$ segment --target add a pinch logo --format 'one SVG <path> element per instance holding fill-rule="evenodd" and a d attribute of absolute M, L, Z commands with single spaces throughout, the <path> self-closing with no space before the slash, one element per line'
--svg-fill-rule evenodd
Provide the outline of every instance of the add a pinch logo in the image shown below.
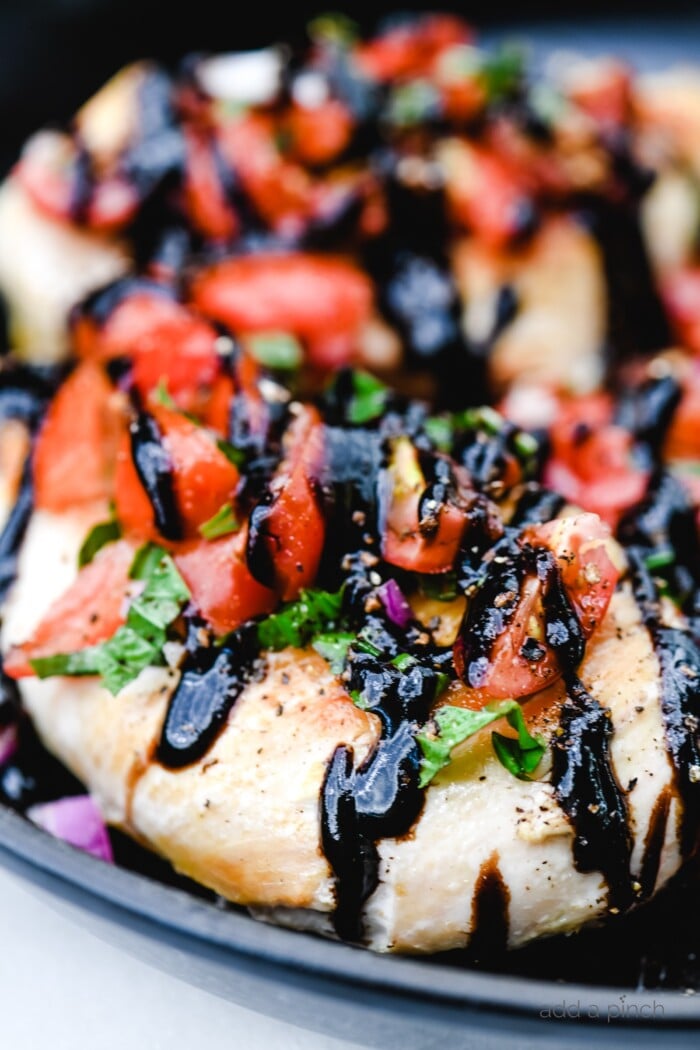
<path fill-rule="evenodd" d="M 617 1000 L 606 1003 L 592 1003 L 577 999 L 565 1000 L 539 1012 L 541 1018 L 547 1020 L 601 1020 L 608 1024 L 620 1021 L 633 1021 L 661 1019 L 664 1015 L 664 1005 L 655 999 L 650 1000 L 633 998 L 621 993 Z"/>

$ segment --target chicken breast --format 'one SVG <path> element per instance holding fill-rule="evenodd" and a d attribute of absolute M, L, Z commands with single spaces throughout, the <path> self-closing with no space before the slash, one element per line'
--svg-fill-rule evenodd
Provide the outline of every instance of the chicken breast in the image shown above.
<path fill-rule="evenodd" d="M 114 240 L 53 219 L 40 212 L 16 178 L 10 176 L 0 188 L 0 289 L 9 309 L 12 344 L 18 356 L 37 364 L 50 364 L 64 359 L 69 351 L 67 323 L 70 309 L 92 291 L 127 272 L 129 263 L 125 250 Z"/>
<path fill-rule="evenodd" d="M 320 800 L 328 762 L 339 744 L 353 746 L 356 766 L 369 754 L 379 737 L 378 718 L 354 705 L 326 664 L 314 651 L 287 650 L 268 656 L 262 673 L 244 689 L 219 737 L 202 759 L 181 770 L 167 769 L 153 758 L 167 706 L 179 674 L 173 668 L 149 668 L 115 698 L 92 679 L 24 679 L 20 684 L 23 701 L 47 747 L 82 779 L 96 798 L 107 821 L 126 830 L 171 861 L 176 868 L 266 919 L 331 932 L 336 896 L 334 876 L 322 850 Z M 576 870 L 575 832 L 548 774 L 552 757 L 544 759 L 535 781 L 516 780 L 495 758 L 487 729 L 463 744 L 427 790 L 422 812 L 408 836 L 378 842 L 380 883 L 364 905 L 365 943 L 379 951 L 430 952 L 461 947 L 485 935 L 514 947 L 541 935 L 569 930 L 606 915 L 613 906 L 610 888 L 601 870 Z M 658 660 L 632 594 L 625 588 L 615 594 L 603 625 L 591 641 L 579 677 L 612 721 L 611 764 L 627 809 L 633 882 L 639 899 L 661 887 L 681 864 L 678 834 L 680 806 L 674 790 L 674 771 L 667 755 Z M 6 611 L 2 646 L 23 640 L 73 576 L 77 548 L 96 509 L 61 518 L 36 511 L 20 557 L 18 578 Z M 564 689 L 557 683 L 533 703 L 538 731 L 555 740 Z"/>

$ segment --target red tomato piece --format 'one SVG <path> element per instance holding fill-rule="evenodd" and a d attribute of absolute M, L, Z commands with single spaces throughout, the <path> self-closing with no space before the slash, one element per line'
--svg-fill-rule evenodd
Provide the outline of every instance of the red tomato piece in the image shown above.
<path fill-rule="evenodd" d="M 700 353 L 700 267 L 687 267 L 667 276 L 661 283 L 661 291 L 665 306 L 681 342 L 696 353 Z"/>
<path fill-rule="evenodd" d="M 263 562 L 263 571 L 284 601 L 295 600 L 303 588 L 311 586 L 315 580 L 323 551 L 325 535 L 325 520 L 316 495 L 314 480 L 321 463 L 323 430 L 317 411 L 307 405 L 292 425 L 286 439 L 286 455 L 270 486 L 270 501 L 254 508 L 251 517 L 248 558 L 253 567 Z"/>
<path fill-rule="evenodd" d="M 134 591 L 134 582 L 129 579 L 129 572 L 137 548 L 125 539 L 100 549 L 92 562 L 83 568 L 70 588 L 51 605 L 29 640 L 11 649 L 4 660 L 4 669 L 9 676 L 16 678 L 34 675 L 29 660 L 58 654 L 75 652 L 97 644 L 110 638 L 125 621 L 130 593 Z"/>
<path fill-rule="evenodd" d="M 612 403 L 606 395 L 591 395 L 570 401 L 562 406 L 558 417 L 551 429 L 552 454 L 544 470 L 544 483 L 560 493 L 570 502 L 599 515 L 605 521 L 614 526 L 624 512 L 644 497 L 649 475 L 632 462 L 633 436 L 625 429 L 612 423 Z"/>
<path fill-rule="evenodd" d="M 153 406 L 151 410 L 162 434 L 163 445 L 171 460 L 175 497 L 184 529 L 184 539 L 197 537 L 199 527 L 215 515 L 223 505 L 234 498 L 239 479 L 238 470 L 220 450 L 210 435 L 187 418 L 172 410 L 161 406 Z M 141 483 L 132 459 L 130 437 L 125 433 L 117 460 L 116 493 L 117 515 L 125 530 L 139 536 L 161 539 L 156 532 L 152 505 Z"/>
<path fill-rule="evenodd" d="M 527 697 L 551 685 L 563 674 L 556 652 L 545 641 L 546 618 L 543 606 L 543 584 L 534 574 L 525 578 L 520 592 L 516 609 L 505 629 L 497 638 L 490 653 L 487 667 L 479 676 L 479 685 L 470 683 L 464 637 L 459 637 L 454 650 L 455 667 L 466 688 L 464 706 L 479 707 L 498 699 Z M 549 548 L 557 558 L 563 584 L 579 618 L 584 636 L 590 637 L 603 620 L 620 574 L 615 544 L 608 528 L 596 515 L 585 513 L 529 528 L 523 535 L 522 541 L 532 546 Z M 539 644 L 541 651 L 537 659 L 526 659 L 523 648 L 527 642 Z M 467 612 L 466 631 L 469 626 Z"/>
<path fill-rule="evenodd" d="M 476 237 L 492 248 L 501 250 L 521 231 L 524 216 L 529 212 L 529 200 L 523 186 L 521 176 L 500 158 L 485 148 L 471 146 L 462 159 L 456 154 L 455 169 L 449 175 L 447 187 L 448 198 L 456 220 L 472 231 Z M 463 164 L 465 171 L 460 172 Z"/>
<path fill-rule="evenodd" d="M 631 104 L 631 70 L 623 63 L 612 60 L 600 66 L 586 81 L 574 86 L 570 93 L 572 100 L 597 122 L 603 125 L 618 125 L 624 123 L 629 116 Z"/>
<path fill-rule="evenodd" d="M 457 44 L 468 43 L 473 37 L 470 27 L 457 16 L 437 14 L 427 14 L 391 28 L 374 39 L 357 47 L 354 52 L 354 57 L 361 71 L 372 78 L 383 82 L 405 77 L 424 75 L 431 71 L 435 61 L 441 52 Z"/>
<path fill-rule="evenodd" d="M 466 500 L 444 503 L 439 509 L 434 530 L 427 534 L 421 531 L 419 524 L 419 502 L 428 485 L 419 466 L 416 449 L 408 438 L 400 438 L 395 442 L 392 460 L 386 472 L 390 491 L 382 540 L 382 556 L 390 564 L 403 569 L 424 574 L 435 574 L 449 571 L 454 565 L 468 520 L 468 509 Z"/>
<path fill-rule="evenodd" d="M 275 592 L 256 581 L 248 568 L 245 557 L 248 530 L 246 525 L 240 532 L 209 542 L 203 540 L 189 549 L 175 555 L 175 561 L 191 593 L 193 603 L 218 634 L 225 634 L 253 617 L 271 612 L 277 603 Z"/>
<path fill-rule="evenodd" d="M 238 332 L 286 331 L 305 341 L 312 360 L 322 363 L 331 359 L 334 364 L 351 357 L 358 332 L 370 313 L 372 302 L 372 288 L 369 279 L 355 267 L 344 261 L 301 253 L 274 256 L 246 256 L 226 260 L 201 273 L 194 281 L 192 292 L 195 305 L 204 314 Z"/>
<path fill-rule="evenodd" d="M 333 160 L 349 143 L 355 122 L 348 107 L 338 100 L 330 99 L 316 106 L 308 107 L 296 104 L 291 107 L 286 122 L 295 155 L 304 163 L 312 165 L 323 165 Z"/>
<path fill-rule="evenodd" d="M 215 347 L 217 334 L 211 325 L 159 290 L 137 290 L 117 305 L 103 325 L 99 327 L 88 315 L 82 314 L 74 323 L 73 338 L 76 351 L 80 356 L 105 362 L 116 357 L 127 357 L 133 359 L 133 382 L 145 398 L 162 380 L 166 383 L 168 392 L 178 403 L 202 387 L 212 384 L 219 369 L 219 359 Z"/>
<path fill-rule="evenodd" d="M 203 136 L 189 130 L 185 135 L 187 159 L 184 187 L 184 202 L 186 211 L 195 228 L 206 237 L 221 240 L 229 240 L 237 234 L 239 227 L 237 216 L 224 191 L 211 144 Z"/>
<path fill-rule="evenodd" d="M 226 124 L 220 131 L 220 143 L 222 154 L 240 178 L 246 192 L 260 216 L 272 227 L 280 231 L 297 232 L 310 210 L 312 183 L 308 174 L 301 166 L 283 158 L 276 144 L 277 127 L 272 119 L 261 115 L 250 114 Z"/>
<path fill-rule="evenodd" d="M 52 132 L 42 132 L 30 139 L 15 170 L 17 177 L 36 205 L 49 216 L 62 221 L 76 222 L 75 205 L 78 155 L 73 141 L 67 136 Z M 139 203 L 137 191 L 125 179 L 113 173 L 95 180 L 79 221 L 103 233 L 117 230 L 133 218 Z"/>
<path fill-rule="evenodd" d="M 33 467 L 36 507 L 51 511 L 62 512 L 80 504 L 109 499 L 112 493 L 113 476 L 120 417 L 119 407 L 107 377 L 97 365 L 86 362 L 79 365 L 60 387 L 49 408 L 39 433 L 34 452 Z"/>

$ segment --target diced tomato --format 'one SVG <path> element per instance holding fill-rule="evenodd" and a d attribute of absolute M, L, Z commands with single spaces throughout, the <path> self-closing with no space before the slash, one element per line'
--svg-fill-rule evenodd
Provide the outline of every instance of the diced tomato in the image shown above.
<path fill-rule="evenodd" d="M 58 513 L 88 502 L 109 499 L 112 493 L 114 466 L 121 414 L 118 401 L 105 374 L 96 364 L 86 362 L 79 365 L 60 387 L 49 408 L 35 446 L 33 465 L 36 507 Z"/>
<path fill-rule="evenodd" d="M 247 525 L 237 533 L 212 541 L 201 541 L 189 549 L 175 555 L 175 561 L 191 593 L 193 603 L 217 633 L 223 634 L 236 628 L 253 617 L 271 612 L 277 603 L 275 592 L 260 584 L 253 576 L 246 563 Z"/>
<path fill-rule="evenodd" d="M 182 415 L 164 406 L 156 405 L 150 408 L 161 432 L 163 445 L 171 460 L 174 494 L 183 527 L 183 538 L 192 538 L 198 535 L 198 528 L 215 515 L 223 505 L 234 498 L 239 479 L 238 470 L 220 450 L 208 432 Z M 117 515 L 126 531 L 145 538 L 157 538 L 153 508 L 138 476 L 132 457 L 130 435 L 124 434 L 117 460 L 116 491 Z"/>
<path fill-rule="evenodd" d="M 430 72 L 438 55 L 448 48 L 457 44 L 470 42 L 473 35 L 468 25 L 456 16 L 439 14 L 428 14 L 405 21 L 389 29 L 369 42 L 359 45 L 354 52 L 354 57 L 361 71 L 369 77 L 384 82 L 406 77 L 423 75 Z"/>
<path fill-rule="evenodd" d="M 455 667 L 466 688 L 465 706 L 481 707 L 492 700 L 527 697 L 552 684 L 562 673 L 557 653 L 547 642 L 545 612 L 543 606 L 543 583 L 534 573 L 524 579 L 516 609 L 505 629 L 495 640 L 485 669 L 479 668 L 479 684 L 470 677 L 468 649 L 471 626 L 468 613 L 454 652 Z M 620 574 L 620 557 L 608 527 L 595 515 L 585 513 L 529 528 L 522 537 L 523 542 L 535 547 L 548 547 L 556 556 L 563 584 L 579 618 L 583 634 L 589 638 L 603 620 Z M 535 658 L 526 656 L 526 643 L 539 649 Z"/>
<path fill-rule="evenodd" d="M 472 231 L 475 236 L 494 249 L 501 249 L 522 231 L 523 217 L 529 214 L 531 206 L 519 174 L 494 153 L 484 148 L 462 144 L 451 151 L 447 167 L 447 195 L 455 220 Z"/>
<path fill-rule="evenodd" d="M 335 99 L 329 99 L 319 105 L 310 107 L 293 104 L 285 121 L 295 155 L 304 163 L 312 165 L 323 165 L 334 159 L 348 144 L 352 134 L 354 123 L 352 115 L 347 106 Z"/>
<path fill-rule="evenodd" d="M 116 357 L 127 357 L 133 360 L 133 382 L 144 398 L 162 381 L 166 383 L 168 392 L 175 401 L 188 408 L 192 393 L 212 383 L 219 369 L 219 359 L 215 347 L 217 334 L 213 327 L 159 289 L 136 290 L 117 305 L 104 323 L 100 326 L 86 313 L 78 315 L 73 327 L 73 341 L 78 355 L 104 362 Z"/>
<path fill-rule="evenodd" d="M 106 232 L 117 230 L 133 218 L 139 203 L 135 188 L 119 175 L 111 174 L 97 179 L 90 187 L 89 196 L 84 205 L 83 213 L 76 217 L 76 194 L 79 188 L 78 157 L 75 145 L 69 137 L 55 132 L 42 132 L 30 139 L 15 170 L 17 177 L 36 205 L 49 216 L 59 220 L 73 222 L 80 221 L 99 231 Z"/>
<path fill-rule="evenodd" d="M 569 92 L 570 98 L 597 122 L 603 125 L 620 125 L 628 118 L 631 104 L 631 71 L 625 64 L 615 61 L 609 61 L 598 66 L 586 80 L 574 86 Z"/>
<path fill-rule="evenodd" d="M 664 458 L 674 460 L 689 460 L 696 461 L 700 459 L 700 362 L 695 361 L 694 366 L 685 379 L 683 385 L 683 393 L 668 430 L 664 447 Z"/>
<path fill-rule="evenodd" d="M 220 129 L 220 143 L 223 156 L 240 178 L 244 188 L 255 209 L 268 225 L 280 231 L 298 232 L 309 210 L 312 185 L 309 175 L 301 166 L 283 158 L 276 144 L 276 127 L 271 118 L 258 114 L 250 114 L 228 123 Z"/>
<path fill-rule="evenodd" d="M 4 670 L 10 677 L 17 678 L 33 675 L 29 661 L 37 658 L 78 651 L 97 644 L 110 638 L 125 621 L 129 596 L 135 585 L 129 578 L 129 572 L 137 547 L 124 539 L 101 549 L 91 563 L 84 567 L 68 590 L 53 603 L 29 639 L 22 644 L 11 648 L 4 660 Z"/>
<path fill-rule="evenodd" d="M 274 256 L 248 256 L 228 259 L 201 273 L 194 281 L 192 292 L 195 305 L 205 315 L 223 323 L 236 332 L 287 331 L 305 342 L 312 360 L 320 365 L 337 365 L 352 358 L 358 333 L 371 312 L 372 288 L 369 279 L 355 267 L 345 261 L 300 253 Z"/>
<path fill-rule="evenodd" d="M 622 513 L 643 497 L 648 481 L 648 473 L 633 463 L 632 456 L 634 438 L 627 430 L 611 422 L 613 404 L 606 395 L 590 395 L 564 403 L 550 432 L 552 453 L 544 472 L 544 483 L 561 494 L 572 503 L 596 514 L 611 525 L 616 525 Z"/>
<path fill-rule="evenodd" d="M 661 281 L 661 291 L 664 303 L 681 343 L 700 355 L 700 267 L 686 267 L 668 275 Z"/>
<path fill-rule="evenodd" d="M 468 521 L 468 502 L 461 493 L 445 501 L 438 509 L 434 529 L 421 531 L 419 523 L 419 506 L 421 498 L 428 486 L 419 465 L 416 449 L 408 438 L 399 438 L 395 441 L 391 461 L 386 471 L 387 503 L 382 540 L 382 556 L 391 565 L 421 574 L 435 574 L 449 571 L 454 565 Z"/>
<path fill-rule="evenodd" d="M 295 600 L 301 589 L 312 585 L 316 577 L 322 554 L 325 536 L 325 519 L 317 498 L 314 482 L 321 464 L 323 428 L 316 410 L 307 405 L 291 426 L 287 435 L 284 459 L 271 483 L 269 501 L 255 507 L 251 515 L 248 551 L 248 562 L 254 572 L 267 583 L 273 584 L 283 601 Z"/>
<path fill-rule="evenodd" d="M 221 240 L 228 240 L 234 237 L 238 231 L 239 225 L 235 212 L 227 198 L 221 181 L 211 143 L 202 136 L 191 130 L 185 134 L 187 156 L 184 186 L 184 202 L 186 211 L 195 228 L 206 237 Z"/>

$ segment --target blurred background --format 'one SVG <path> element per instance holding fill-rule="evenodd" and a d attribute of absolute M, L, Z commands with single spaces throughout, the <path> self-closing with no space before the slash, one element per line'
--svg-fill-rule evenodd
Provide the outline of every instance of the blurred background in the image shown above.
<path fill-rule="evenodd" d="M 368 17 L 363 6 L 343 2 L 289 3 L 285 7 L 261 0 L 240 4 L 218 0 L 198 0 L 188 5 L 159 0 L 0 0 L 0 167 L 3 171 L 12 163 L 25 136 L 40 125 L 63 121 L 106 79 L 126 62 L 151 55 L 169 63 L 188 51 L 239 49 L 297 37 L 310 17 L 328 9 L 341 9 L 369 30 L 376 23 L 378 10 L 388 14 L 429 8 L 459 11 L 476 25 L 487 29 L 515 22 L 541 23 L 551 18 L 572 23 L 572 47 L 576 44 L 576 21 L 582 18 L 630 17 L 643 20 L 657 13 L 680 19 L 697 11 L 697 4 L 683 0 L 637 0 L 633 3 L 604 0 L 557 0 L 530 0 L 526 6 L 516 0 L 472 0 L 467 4 L 418 2 L 372 4 L 375 14 Z"/>

